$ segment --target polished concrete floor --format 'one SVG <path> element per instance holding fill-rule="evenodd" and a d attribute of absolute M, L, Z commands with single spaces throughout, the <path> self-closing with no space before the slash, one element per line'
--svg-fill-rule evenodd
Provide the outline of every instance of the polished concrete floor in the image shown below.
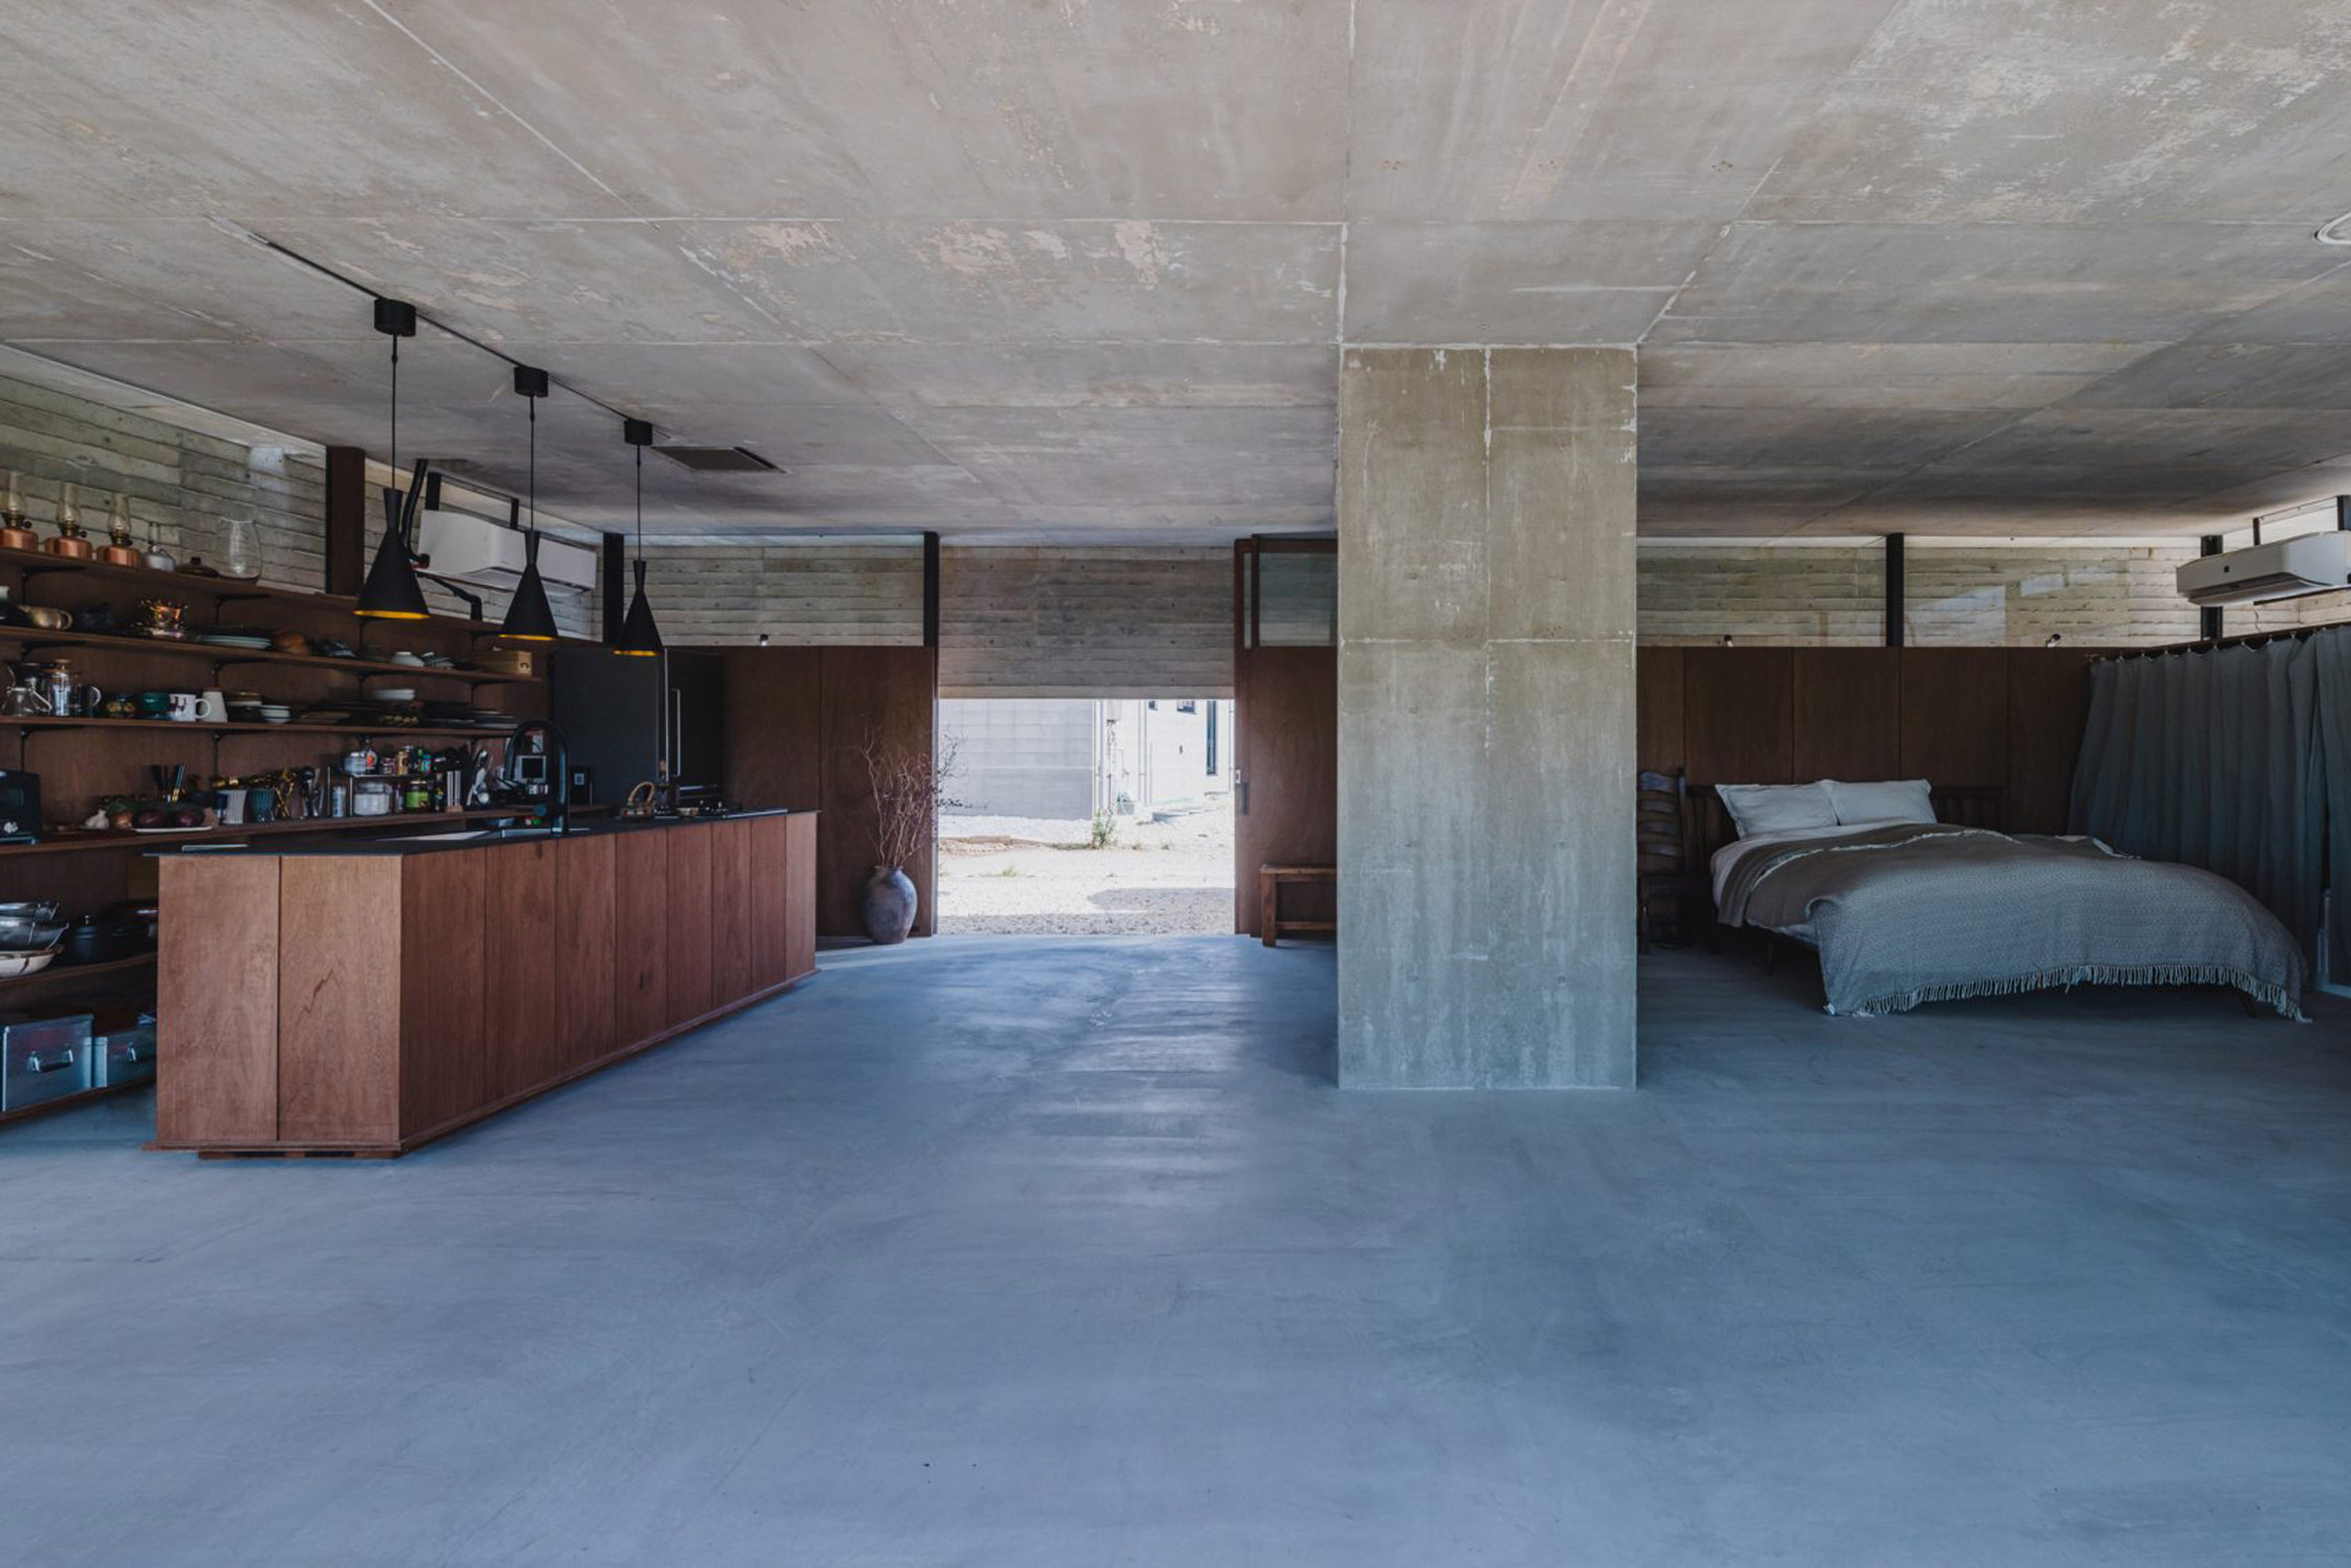
<path fill-rule="evenodd" d="M 836 956 L 809 988 L 396 1164 L 211 1163 L 135 1151 L 145 1107 L 122 1103 L 0 1133 L 0 1559 L 26 1568 L 433 1564 L 819 1565 L 1936 1565 L 2343 1563 L 2351 1533 L 2351 1013 L 2334 1004 L 2310 1027 L 2250 1020 L 2225 996 L 2110 993 L 1969 1002 L 1884 1022 L 1826 1019 L 1805 974 L 1763 980 L 1746 960 L 1661 954 L 1644 970 L 1645 1089 L 1634 1094 L 1367 1095 L 1333 1090 L 1330 954 L 1196 939 L 948 941 Z"/>

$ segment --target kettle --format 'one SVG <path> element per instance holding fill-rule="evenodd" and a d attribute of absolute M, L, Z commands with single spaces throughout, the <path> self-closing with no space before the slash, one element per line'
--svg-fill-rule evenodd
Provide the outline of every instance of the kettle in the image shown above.
<path fill-rule="evenodd" d="M 0 696 L 0 715 L 19 717 L 52 715 L 50 700 L 37 677 L 19 674 L 10 670 L 13 682 Z"/>

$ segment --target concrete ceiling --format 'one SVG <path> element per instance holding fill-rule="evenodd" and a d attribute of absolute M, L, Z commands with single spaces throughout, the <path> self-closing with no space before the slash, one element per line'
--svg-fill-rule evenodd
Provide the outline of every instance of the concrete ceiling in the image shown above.
<path fill-rule="evenodd" d="M 315 440 L 384 446 L 385 363 L 362 298 L 252 242 L 259 235 L 422 308 L 696 444 L 748 444 L 790 471 L 719 478 L 648 464 L 649 519 L 661 532 L 937 528 L 952 538 L 1191 543 L 1332 524 L 1337 360 L 1342 343 L 1640 343 L 1643 530 L 1656 535 L 2179 533 L 2351 486 L 2351 254 L 2311 235 L 2351 204 L 2351 4 L 2338 0 L 746 0 L 725 8 L 612 0 L 22 1 L 0 9 L 0 341 Z M 523 415 L 497 363 L 430 330 L 404 357 L 402 442 L 496 486 L 520 484 Z M 542 410 L 540 494 L 554 510 L 600 526 L 628 515 L 628 457 L 608 413 L 559 395 Z"/>

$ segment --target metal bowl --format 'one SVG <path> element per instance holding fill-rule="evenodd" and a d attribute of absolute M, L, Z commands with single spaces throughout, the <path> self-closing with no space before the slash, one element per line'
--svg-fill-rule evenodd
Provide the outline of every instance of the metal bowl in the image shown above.
<path fill-rule="evenodd" d="M 0 953 L 26 953 L 54 950 L 63 939 L 68 928 L 62 923 L 0 922 Z"/>
<path fill-rule="evenodd" d="M 21 921 L 50 922 L 55 920 L 60 906 L 57 900 L 0 902 L 0 921 Z"/>
<path fill-rule="evenodd" d="M 48 966 L 57 958 L 57 950 L 53 948 L 36 952 L 0 952 L 0 979 L 20 977 L 38 972 Z"/>

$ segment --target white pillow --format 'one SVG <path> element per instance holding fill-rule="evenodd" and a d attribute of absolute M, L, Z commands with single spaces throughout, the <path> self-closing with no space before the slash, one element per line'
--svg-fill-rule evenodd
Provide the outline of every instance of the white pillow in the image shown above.
<path fill-rule="evenodd" d="M 1875 821 L 1932 823 L 1937 820 L 1930 799 L 1930 782 L 1923 780 L 1848 783 L 1830 780 L 1823 782 L 1840 824 Z"/>
<path fill-rule="evenodd" d="M 1826 787 L 1820 783 L 1790 785 L 1731 784 L 1717 785 L 1717 790 L 1732 818 L 1739 838 L 1748 838 L 1758 834 L 1839 825 L 1836 810 Z"/>

